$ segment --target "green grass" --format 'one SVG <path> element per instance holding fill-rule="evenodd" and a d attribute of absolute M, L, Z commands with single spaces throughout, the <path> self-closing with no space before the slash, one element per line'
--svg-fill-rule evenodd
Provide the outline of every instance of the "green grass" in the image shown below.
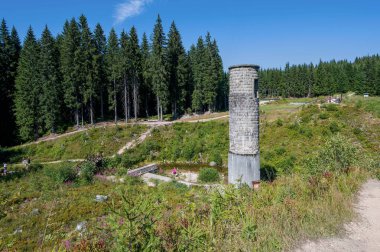
<path fill-rule="evenodd" d="M 11 163 L 20 162 L 25 157 L 29 157 L 32 162 L 42 162 L 72 159 L 85 158 L 90 155 L 101 153 L 105 156 L 113 155 L 123 146 L 128 142 L 140 136 L 148 128 L 145 126 L 138 125 L 134 126 L 120 126 L 100 128 L 96 128 L 64 137 L 52 141 L 40 142 L 42 143 L 14 147 L 2 150 L 0 154 L 0 159 L 8 159 Z"/>
<path fill-rule="evenodd" d="M 137 180 L 127 179 L 124 184 L 113 183 L 95 178 L 85 184 L 67 179 L 72 176 L 72 168 L 78 169 L 76 164 L 45 165 L 26 171 L 22 167 L 10 166 L 9 170 L 17 170 L 14 175 L 0 178 L 0 250 L 20 251 L 66 249 L 65 245 L 74 251 L 88 251 L 141 250 L 148 247 L 153 251 L 276 251 L 289 250 L 300 241 L 334 235 L 340 232 L 344 223 L 353 219 L 352 201 L 362 182 L 370 176 L 379 176 L 380 172 L 378 152 L 380 137 L 379 120 L 366 112 L 364 106 L 357 106 L 355 101 L 347 101 L 344 105 L 333 108 L 313 105 L 306 106 L 275 121 L 263 119 L 260 126 L 261 161 L 263 180 L 257 192 L 244 187 L 239 189 L 227 185 L 221 190 L 206 190 L 202 188 L 189 188 L 177 183 L 159 183 L 157 187 L 151 188 Z M 119 157 L 106 160 L 106 174 L 124 173 L 131 167 L 150 162 L 162 162 L 165 170 L 182 163 L 189 167 L 206 167 L 211 160 L 226 167 L 228 148 L 228 121 L 211 121 L 204 123 L 181 123 L 157 128 L 143 143 Z M 95 149 L 85 145 L 90 141 L 95 147 L 113 154 L 118 147 L 113 135 L 123 134 L 127 138 L 134 138 L 146 129 L 140 127 L 126 130 L 110 128 L 102 132 L 91 132 L 91 141 L 75 135 L 70 141 L 64 138 L 48 143 L 39 151 L 34 152 L 34 158 L 55 158 L 47 146 L 56 144 L 64 140 L 71 144 L 60 157 L 84 157 L 84 152 Z M 75 230 L 76 225 L 87 220 L 87 230 L 81 233 Z M 95 202 L 95 196 L 99 194 L 109 196 L 109 200 L 103 203 Z M 218 167 L 218 171 L 224 174 L 225 168 Z M 13 233 L 18 229 L 22 229 L 22 233 Z M 33 214 L 33 209 L 38 209 L 38 214 Z M 132 131 L 138 131 L 133 137 Z M 278 112 L 271 110 L 268 114 Z"/>

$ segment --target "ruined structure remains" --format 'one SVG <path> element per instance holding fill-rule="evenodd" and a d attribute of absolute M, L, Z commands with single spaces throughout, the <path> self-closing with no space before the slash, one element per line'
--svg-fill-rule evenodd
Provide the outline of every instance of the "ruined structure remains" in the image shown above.
<path fill-rule="evenodd" d="M 230 86 L 229 105 L 230 120 L 229 125 L 229 131 L 230 143 L 228 159 L 228 182 L 234 184 L 247 184 L 251 187 L 255 187 L 258 183 L 260 179 L 260 163 L 259 140 L 259 108 L 258 85 L 258 74 L 259 66 L 255 65 L 238 65 L 229 67 L 230 78 L 229 82 Z"/>

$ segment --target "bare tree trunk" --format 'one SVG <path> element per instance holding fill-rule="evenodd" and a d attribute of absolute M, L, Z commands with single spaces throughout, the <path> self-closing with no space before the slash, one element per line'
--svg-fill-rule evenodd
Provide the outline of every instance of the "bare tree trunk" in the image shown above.
<path fill-rule="evenodd" d="M 163 121 L 163 108 L 161 104 L 160 107 L 160 121 Z"/>
<path fill-rule="evenodd" d="M 135 121 L 137 121 L 138 106 L 137 87 L 136 78 L 134 78 L 133 83 L 133 91 L 134 107 L 134 113 Z"/>
<path fill-rule="evenodd" d="M 79 128 L 79 109 L 77 108 L 76 107 L 75 114 L 76 127 Z"/>
<path fill-rule="evenodd" d="M 158 95 L 157 97 L 157 111 L 158 121 L 160 121 L 160 103 Z"/>
<path fill-rule="evenodd" d="M 116 81 L 114 77 L 114 110 L 115 114 L 114 116 L 115 124 L 117 124 L 117 118 L 118 120 L 117 115 L 117 101 L 116 86 Z"/>
<path fill-rule="evenodd" d="M 124 78 L 124 104 L 125 120 L 126 125 L 128 122 L 128 97 L 127 99 L 128 94 L 127 89 L 127 83 L 125 75 Z"/>
<path fill-rule="evenodd" d="M 146 117 L 148 118 L 149 116 L 148 101 L 148 97 L 146 97 L 145 102 Z"/>
<path fill-rule="evenodd" d="M 83 105 L 82 103 L 81 110 L 81 124 L 83 128 L 84 126 L 84 112 Z"/>
<path fill-rule="evenodd" d="M 104 120 L 104 100 L 103 93 L 103 89 L 101 89 L 100 94 L 100 103 L 101 109 L 100 107 L 101 115 L 102 120 Z"/>
<path fill-rule="evenodd" d="M 90 117 L 91 125 L 94 125 L 94 118 L 93 107 L 92 94 L 90 97 Z"/>

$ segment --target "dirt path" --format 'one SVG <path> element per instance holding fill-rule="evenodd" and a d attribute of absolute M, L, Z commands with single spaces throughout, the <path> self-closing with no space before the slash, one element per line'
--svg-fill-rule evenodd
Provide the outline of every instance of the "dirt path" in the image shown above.
<path fill-rule="evenodd" d="M 119 155 L 123 154 L 127 150 L 135 147 L 141 143 L 150 135 L 154 128 L 162 126 L 171 125 L 175 123 L 190 123 L 205 122 L 210 121 L 217 120 L 229 117 L 228 115 L 221 116 L 212 118 L 200 119 L 194 119 L 186 121 L 177 120 L 175 121 L 147 121 L 135 123 L 131 123 L 130 125 L 138 124 L 139 125 L 146 125 L 150 128 L 139 136 L 141 137 L 132 140 L 128 142 L 116 152 Z M 72 132 L 68 132 L 60 135 L 52 135 L 48 137 L 42 138 L 34 142 L 28 143 L 20 146 L 25 146 L 35 144 L 42 142 L 51 141 L 63 137 L 71 135 L 85 131 L 94 128 L 107 127 L 111 127 L 116 125 L 112 123 L 98 123 L 100 124 L 93 126 L 95 127 L 90 127 L 82 128 Z M 84 159 L 69 159 L 67 160 L 60 160 L 43 162 L 40 164 L 55 164 L 65 162 L 81 162 L 86 160 Z M 117 155 L 115 154 L 109 157 L 114 157 Z M 13 164 L 16 165 L 22 165 L 20 164 Z"/>
<path fill-rule="evenodd" d="M 55 140 L 64 137 L 72 135 L 92 129 L 97 128 L 108 127 L 112 127 L 116 126 L 116 124 L 112 122 L 101 122 L 91 126 L 85 126 L 73 131 L 68 132 L 61 134 L 52 134 L 41 138 L 33 142 L 27 143 L 20 145 L 21 146 L 27 146 L 40 143 L 43 142 Z M 155 126 L 160 126 L 169 125 L 174 123 L 183 122 L 195 123 L 196 122 L 205 122 L 209 121 L 216 120 L 228 117 L 228 115 L 224 115 L 224 116 L 217 117 L 204 119 L 191 119 L 187 121 L 182 120 L 168 121 L 144 121 L 128 123 L 128 125 L 145 125 L 154 127 Z M 125 123 L 121 121 L 118 125 L 125 125 Z"/>
<path fill-rule="evenodd" d="M 305 244 L 300 248 L 295 251 L 298 252 L 304 251 L 313 252 L 321 251 L 326 252 L 336 252 L 340 251 L 349 252 L 356 252 L 360 251 L 371 252 L 380 252 L 380 180 L 370 180 L 365 184 L 364 184 L 358 195 L 358 202 L 355 206 L 355 209 L 359 217 L 358 220 L 347 224 L 345 228 L 347 232 L 347 236 L 340 238 L 323 239 L 315 242 L 309 242 Z"/>

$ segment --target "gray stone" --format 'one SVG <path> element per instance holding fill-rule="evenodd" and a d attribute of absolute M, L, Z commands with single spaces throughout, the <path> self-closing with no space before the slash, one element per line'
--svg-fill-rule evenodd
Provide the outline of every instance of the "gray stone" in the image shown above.
<path fill-rule="evenodd" d="M 241 65 L 239 66 L 233 66 L 229 68 L 230 72 L 230 88 L 229 105 L 230 121 L 229 134 L 230 140 L 228 170 L 228 182 L 234 184 L 244 183 L 253 188 L 253 181 L 258 181 L 260 178 L 259 140 L 259 108 L 258 85 L 258 72 L 259 66 L 255 65 Z"/>
<path fill-rule="evenodd" d="M 83 222 L 78 223 L 76 227 L 76 231 L 81 232 L 86 230 L 86 228 L 87 222 L 85 221 L 81 221 Z"/>
<path fill-rule="evenodd" d="M 39 215 L 40 213 L 39 209 L 36 208 L 32 210 L 31 214 L 34 215 Z"/>
<path fill-rule="evenodd" d="M 217 165 L 215 161 L 211 161 L 209 164 L 209 166 L 214 167 Z"/>
<path fill-rule="evenodd" d="M 108 198 L 108 196 L 100 195 L 96 195 L 95 200 L 97 202 L 103 202 L 107 200 Z"/>
<path fill-rule="evenodd" d="M 21 234 L 23 231 L 21 227 L 18 227 L 14 232 L 13 234 Z"/>

